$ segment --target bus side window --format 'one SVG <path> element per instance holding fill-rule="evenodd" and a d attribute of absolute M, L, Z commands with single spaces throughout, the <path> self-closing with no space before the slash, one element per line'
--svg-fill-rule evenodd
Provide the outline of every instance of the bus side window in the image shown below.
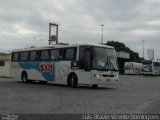
<path fill-rule="evenodd" d="M 40 59 L 43 60 L 49 60 L 49 50 L 43 50 L 41 51 L 41 55 Z"/>
<path fill-rule="evenodd" d="M 5 61 L 0 61 L 0 66 L 5 66 Z"/>
<path fill-rule="evenodd" d="M 54 60 L 59 60 L 60 58 L 60 49 L 54 49 L 56 50 L 51 50 L 51 59 Z"/>
<path fill-rule="evenodd" d="M 36 60 L 37 52 L 35 51 L 31 51 L 30 54 L 30 60 L 32 61 Z"/>
<path fill-rule="evenodd" d="M 21 52 L 20 59 L 21 61 L 25 61 L 28 60 L 29 54 L 29 52 Z"/>
<path fill-rule="evenodd" d="M 76 51 L 75 53 L 76 49 L 74 48 L 67 48 L 65 51 L 65 59 L 68 60 L 75 60 L 75 59 L 76 54 L 75 56 Z"/>
<path fill-rule="evenodd" d="M 65 59 L 64 58 L 63 56 L 64 52 L 63 54 L 64 49 L 60 49 L 59 58 L 61 60 Z"/>
<path fill-rule="evenodd" d="M 90 70 L 91 68 L 91 54 L 90 49 L 86 48 L 84 54 L 84 69 L 86 70 Z"/>
<path fill-rule="evenodd" d="M 76 60 L 77 56 L 77 48 L 74 48 L 73 59 Z"/>
<path fill-rule="evenodd" d="M 84 68 L 84 58 L 83 60 L 84 56 L 84 48 L 86 47 L 80 47 L 79 50 L 79 66 L 80 68 Z"/>
<path fill-rule="evenodd" d="M 60 54 L 60 59 L 63 60 L 76 60 L 76 56 L 77 50 L 76 48 L 63 48 L 65 49 L 61 49 Z"/>
<path fill-rule="evenodd" d="M 12 53 L 12 61 L 18 61 L 19 59 L 19 53 L 18 52 L 16 53 Z"/>

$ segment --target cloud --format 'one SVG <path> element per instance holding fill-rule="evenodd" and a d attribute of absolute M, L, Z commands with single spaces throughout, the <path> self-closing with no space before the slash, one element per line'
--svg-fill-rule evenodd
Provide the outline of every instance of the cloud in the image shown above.
<path fill-rule="evenodd" d="M 104 24 L 104 42 L 107 42 L 109 40 L 117 40 L 123 42 L 131 48 L 140 53 L 141 57 L 142 50 L 141 48 L 142 40 L 145 40 L 146 45 L 145 46 L 146 49 L 153 48 L 156 50 L 157 57 L 160 56 L 158 52 L 159 48 L 158 44 L 160 44 L 159 38 L 160 38 L 159 32 L 160 30 L 160 4 L 159 0 L 95 0 L 33 0 L 13 0 L 15 1 L 7 0 L 4 1 L 0 0 L 0 36 L 1 49 L 6 49 L 23 48 L 32 45 L 39 46 L 48 44 L 48 22 L 54 22 L 59 24 L 59 38 L 60 42 L 73 43 L 99 43 L 101 38 L 101 28 L 100 24 Z"/>

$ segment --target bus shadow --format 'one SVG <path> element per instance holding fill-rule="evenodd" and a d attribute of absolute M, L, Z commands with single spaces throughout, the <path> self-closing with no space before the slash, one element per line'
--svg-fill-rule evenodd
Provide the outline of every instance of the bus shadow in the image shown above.
<path fill-rule="evenodd" d="M 89 86 L 79 86 L 75 89 L 84 89 L 97 90 L 117 90 L 115 88 L 107 87 L 101 87 L 93 88 Z"/>
<path fill-rule="evenodd" d="M 109 86 L 104 87 L 100 87 L 102 86 L 95 88 L 89 86 L 83 85 L 85 86 L 80 85 L 82 86 L 77 86 L 76 88 L 70 87 L 67 85 L 59 84 L 49 83 L 45 83 L 37 81 L 34 81 L 25 83 L 21 81 L 17 81 L 17 83 L 29 84 L 36 85 L 46 85 L 55 87 L 59 87 L 72 89 L 76 90 L 80 89 L 84 89 L 85 91 L 85 89 L 92 90 L 118 90 L 116 88 L 112 87 L 107 87 Z"/>
<path fill-rule="evenodd" d="M 143 77 L 148 78 L 155 78 L 158 77 L 156 78 L 160 77 L 160 75 L 143 75 Z"/>

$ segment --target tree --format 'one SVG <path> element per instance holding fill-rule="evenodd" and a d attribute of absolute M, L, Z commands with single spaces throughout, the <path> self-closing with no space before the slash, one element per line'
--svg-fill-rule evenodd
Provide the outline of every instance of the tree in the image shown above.
<path fill-rule="evenodd" d="M 135 52 L 129 48 L 125 46 L 125 44 L 121 42 L 115 41 L 108 41 L 105 45 L 113 46 L 116 50 L 117 52 L 120 51 L 126 52 L 130 53 L 130 60 L 134 62 L 141 62 L 142 59 L 144 59 L 139 57 L 139 53 Z"/>

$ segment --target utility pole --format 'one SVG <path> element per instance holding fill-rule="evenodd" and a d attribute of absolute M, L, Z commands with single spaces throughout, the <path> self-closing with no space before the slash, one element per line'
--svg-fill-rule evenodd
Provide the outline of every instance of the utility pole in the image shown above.
<path fill-rule="evenodd" d="M 58 41 L 58 24 L 54 23 L 49 23 L 49 45 L 51 45 L 53 41 L 55 41 L 57 45 Z M 52 27 L 56 27 L 56 35 L 52 35 Z"/>
<path fill-rule="evenodd" d="M 101 44 L 103 44 L 103 28 L 104 24 L 99 25 L 102 27 L 102 31 L 101 38 Z"/>
<path fill-rule="evenodd" d="M 143 44 L 143 60 L 144 58 L 144 40 L 142 40 Z"/>

